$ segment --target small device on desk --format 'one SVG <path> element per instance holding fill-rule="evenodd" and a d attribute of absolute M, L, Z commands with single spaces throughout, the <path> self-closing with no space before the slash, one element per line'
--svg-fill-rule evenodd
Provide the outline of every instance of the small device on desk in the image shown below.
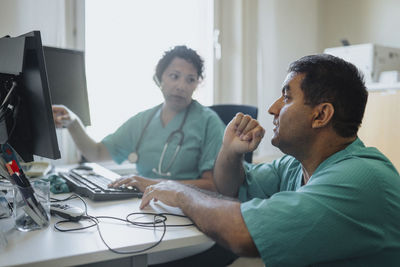
<path fill-rule="evenodd" d="M 135 187 L 109 188 L 108 185 L 117 179 L 119 179 L 121 176 L 95 163 L 86 163 L 86 164 L 72 169 L 68 172 L 59 172 L 60 176 L 65 179 L 70 189 L 78 194 L 89 198 L 95 201 L 102 201 L 123 199 L 130 198 L 142 198 L 142 193 Z"/>
<path fill-rule="evenodd" d="M 52 203 L 50 207 L 50 211 L 52 215 L 57 215 L 65 219 L 73 221 L 79 221 L 82 217 L 84 215 L 84 211 L 78 207 L 72 206 L 68 204 L 54 203 Z"/>
<path fill-rule="evenodd" d="M 22 162 L 20 163 L 23 170 L 26 175 L 30 177 L 38 177 L 43 176 L 47 174 L 51 171 L 52 167 L 49 162 L 37 162 L 34 161 L 26 163 Z"/>

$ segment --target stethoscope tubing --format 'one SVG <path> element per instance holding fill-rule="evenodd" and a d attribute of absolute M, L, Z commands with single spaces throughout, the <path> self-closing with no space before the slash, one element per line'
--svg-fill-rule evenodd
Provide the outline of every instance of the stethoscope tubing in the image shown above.
<path fill-rule="evenodd" d="M 168 137 L 165 143 L 159 160 L 158 169 L 154 168 L 151 170 L 155 173 L 162 176 L 171 176 L 171 173 L 167 171 L 172 167 L 172 166 L 176 159 L 178 153 L 184 141 L 184 137 L 183 127 L 187 119 L 189 111 L 193 101 L 192 101 L 187 108 L 183 119 L 181 123 L 179 128 L 171 133 Z M 176 135 L 179 135 L 179 141 L 174 153 L 170 161 L 163 172 L 162 167 L 164 160 L 165 154 L 169 145 L 169 144 Z M 162 104 L 160 104 L 151 115 L 145 125 L 142 131 L 134 152 L 137 156 L 137 154 L 143 139 L 145 133 L 151 121 L 159 109 L 161 109 Z M 139 158 L 136 156 L 136 160 Z"/>

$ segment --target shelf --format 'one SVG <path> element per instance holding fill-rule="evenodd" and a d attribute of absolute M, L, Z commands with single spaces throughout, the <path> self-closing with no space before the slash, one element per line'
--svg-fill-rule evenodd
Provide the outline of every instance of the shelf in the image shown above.
<path fill-rule="evenodd" d="M 391 84 L 383 83 L 374 83 L 366 84 L 368 91 L 387 91 L 400 90 L 400 82 L 396 82 L 398 83 L 389 83 Z"/>

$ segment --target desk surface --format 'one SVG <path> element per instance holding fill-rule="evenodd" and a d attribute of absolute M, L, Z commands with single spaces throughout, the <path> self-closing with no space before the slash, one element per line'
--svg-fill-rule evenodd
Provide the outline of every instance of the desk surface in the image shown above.
<path fill-rule="evenodd" d="M 109 260 L 126 257 L 134 254 L 123 255 L 114 253 L 108 250 L 101 240 L 96 227 L 74 232 L 60 232 L 54 229 L 54 223 L 60 219 L 52 216 L 50 226 L 44 229 L 28 232 L 21 232 L 14 230 L 7 232 L 8 245 L 0 253 L 0 266 L 28 265 L 33 266 L 55 266 L 76 265 Z M 112 220 L 102 220 L 100 225 L 103 236 L 106 241 L 113 249 L 124 250 L 138 250 L 155 243 L 162 234 L 162 229 L 147 229 L 130 226 L 125 223 Z M 157 246 L 152 249 L 140 254 L 147 254 L 209 243 L 213 242 L 194 226 L 186 227 L 168 228 L 163 241 Z M 133 199 L 118 201 L 94 202 L 84 198 L 88 206 L 88 214 L 96 216 L 104 215 L 125 218 L 127 214 L 139 211 L 140 199 Z M 152 212 L 169 212 L 176 213 L 181 212 L 174 208 L 166 206 L 161 203 L 152 203 L 151 207 L 143 211 Z M 179 224 L 190 223 L 188 219 L 168 216 L 167 224 Z M 84 208 L 82 202 L 77 198 L 66 203 Z M 68 195 L 54 195 L 60 199 Z"/>

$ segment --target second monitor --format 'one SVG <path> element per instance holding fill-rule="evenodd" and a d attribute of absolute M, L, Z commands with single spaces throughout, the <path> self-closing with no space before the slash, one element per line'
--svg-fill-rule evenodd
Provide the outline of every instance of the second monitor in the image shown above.
<path fill-rule="evenodd" d="M 51 98 L 53 104 L 61 104 L 66 106 L 80 118 L 85 126 L 91 125 L 88 98 L 85 68 L 84 52 L 75 50 L 56 48 L 43 46 L 49 83 Z"/>

